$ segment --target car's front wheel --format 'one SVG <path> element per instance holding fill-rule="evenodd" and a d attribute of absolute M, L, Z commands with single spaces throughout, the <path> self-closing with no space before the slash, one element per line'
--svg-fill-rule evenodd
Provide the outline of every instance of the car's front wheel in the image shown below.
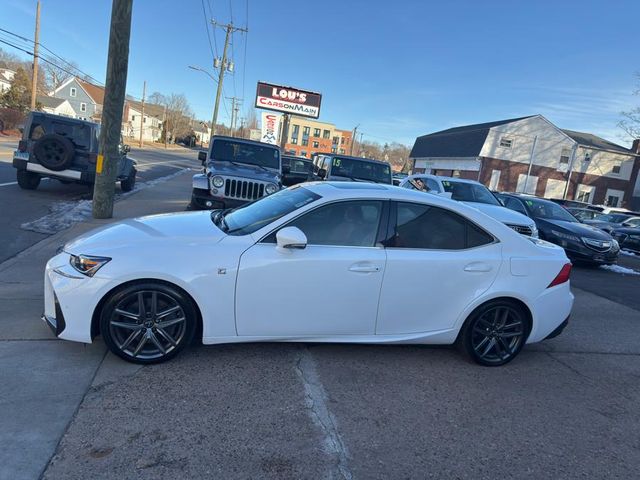
<path fill-rule="evenodd" d="M 196 330 L 197 320 L 197 312 L 192 300 L 182 291 L 168 284 L 157 282 L 143 282 L 129 285 L 114 292 L 106 301 L 100 314 L 100 330 L 108 347 L 113 353 L 130 362 L 142 364 L 158 363 L 171 359 L 190 343 Z"/>
<path fill-rule="evenodd" d="M 487 366 L 498 366 L 506 364 L 515 358 L 521 350 L 525 343 L 530 330 L 530 325 L 528 315 L 520 305 L 507 299 L 501 299 L 486 303 L 475 310 L 465 322 L 459 340 L 460 346 L 465 353 L 476 363 Z"/>
<path fill-rule="evenodd" d="M 133 190 L 135 186 L 136 178 L 136 173 L 137 173 L 136 169 L 132 168 L 128 176 L 124 179 L 120 181 L 121 190 L 124 192 L 128 192 Z"/>
<path fill-rule="evenodd" d="M 17 181 L 20 188 L 28 190 L 34 190 L 39 186 L 41 178 L 39 174 L 31 172 L 24 170 L 17 170 Z"/>

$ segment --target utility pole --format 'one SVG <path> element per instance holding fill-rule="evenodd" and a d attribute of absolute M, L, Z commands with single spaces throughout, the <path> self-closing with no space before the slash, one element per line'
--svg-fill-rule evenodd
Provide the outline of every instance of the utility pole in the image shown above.
<path fill-rule="evenodd" d="M 233 137 L 235 136 L 234 131 L 236 128 L 238 117 L 239 106 L 241 102 L 240 98 L 233 96 L 235 97 L 225 97 L 232 101 L 231 122 L 231 136 Z"/>
<path fill-rule="evenodd" d="M 120 138 L 128 69 L 129 47 L 133 0 L 112 0 L 112 6 L 104 103 L 102 115 L 102 125 L 99 142 L 99 153 L 96 164 L 96 173 L 93 198 L 93 218 L 112 218 L 115 187 L 119 157 L 118 147 Z"/>
<path fill-rule="evenodd" d="M 167 138 L 168 134 L 167 119 L 167 107 L 165 104 L 164 108 L 163 117 L 164 141 L 164 148 L 167 149 Z"/>
<path fill-rule="evenodd" d="M 143 146 L 143 142 L 144 120 L 144 106 L 146 90 L 146 79 L 143 84 L 143 92 L 141 104 L 141 113 L 140 128 L 140 132 L 139 147 L 142 148 Z"/>
<path fill-rule="evenodd" d="M 359 125 L 359 123 L 354 129 L 352 134 L 352 138 L 349 155 L 353 155 L 354 146 L 356 139 L 357 132 Z"/>
<path fill-rule="evenodd" d="M 222 59 L 219 66 L 220 71 L 218 81 L 212 124 L 212 135 L 215 135 L 217 119 L 218 115 L 220 98 L 222 94 L 222 90 L 225 70 L 229 69 L 229 65 L 227 61 L 227 52 L 230 39 L 233 32 L 238 31 L 246 33 L 248 29 L 233 26 L 233 23 L 222 25 L 217 24 L 214 20 L 211 21 L 214 26 L 218 26 L 226 30 L 225 41 Z M 218 60 L 214 61 L 214 67 Z M 232 67 L 228 70 L 232 72 Z"/>
<path fill-rule="evenodd" d="M 530 159 L 526 178 L 525 179 L 523 191 L 520 193 L 525 193 L 526 195 L 527 191 L 528 181 L 531 174 L 535 151 L 538 136 L 536 135 L 533 140 L 533 142 L 530 154 Z"/>
<path fill-rule="evenodd" d="M 360 149 L 362 153 L 361 156 L 364 158 L 366 156 L 364 150 L 362 148 L 363 136 L 363 132 L 361 132 L 360 135 L 359 145 L 359 149 Z"/>
<path fill-rule="evenodd" d="M 38 74 L 38 58 L 39 43 L 40 21 L 40 13 L 41 9 L 40 4 L 40 0 L 37 1 L 36 19 L 33 60 L 32 82 L 31 99 L 31 104 L 30 106 L 32 111 L 36 109 L 37 84 Z"/>

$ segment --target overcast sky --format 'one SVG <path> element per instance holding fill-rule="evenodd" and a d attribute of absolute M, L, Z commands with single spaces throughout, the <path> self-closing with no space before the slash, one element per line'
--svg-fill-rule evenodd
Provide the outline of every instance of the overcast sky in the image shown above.
<path fill-rule="evenodd" d="M 211 69 L 212 59 L 202 7 L 217 20 L 250 27 L 248 35 L 234 33 L 231 53 L 237 70 L 224 81 L 225 96 L 244 97 L 245 110 L 253 104 L 258 79 L 322 92 L 323 96 L 321 119 L 348 130 L 359 124 L 367 139 L 383 142 L 396 140 L 411 145 L 417 136 L 453 126 L 541 113 L 559 127 L 594 133 L 624 145 L 630 144 L 616 126 L 621 111 L 640 104 L 640 98 L 631 95 L 638 86 L 634 76 L 640 69 L 640 0 L 535 0 L 357 1 L 333 0 L 299 1 L 249 0 L 247 17 L 247 0 L 134 0 L 128 83 L 128 93 L 140 98 L 144 79 L 147 83 L 147 92 L 185 93 L 198 118 L 210 120 L 216 86 L 205 74 L 188 69 L 189 64 Z M 42 0 L 41 43 L 62 57 L 77 62 L 82 70 L 104 82 L 111 2 L 107 0 Z M 32 38 L 36 0 L 0 0 L 0 28 Z M 225 33 L 216 28 L 213 50 L 221 56 Z M 221 108 L 222 120 L 228 123 L 229 101 Z"/>

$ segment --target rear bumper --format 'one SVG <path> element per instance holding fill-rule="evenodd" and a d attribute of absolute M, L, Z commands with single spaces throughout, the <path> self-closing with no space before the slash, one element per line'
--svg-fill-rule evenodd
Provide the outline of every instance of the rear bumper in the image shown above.
<path fill-rule="evenodd" d="M 569 317 L 567 317 L 557 328 L 548 335 L 546 336 L 544 340 L 546 340 L 554 338 L 561 334 L 568 324 L 569 322 Z"/>
<path fill-rule="evenodd" d="M 538 297 L 534 301 L 530 306 L 533 317 L 533 326 L 526 343 L 533 343 L 546 339 L 559 334 L 567 323 L 574 303 L 574 296 L 570 290 L 570 282 L 564 283 L 547 289 Z"/>
<path fill-rule="evenodd" d="M 94 183 L 95 179 L 95 172 L 91 172 L 69 169 L 58 171 L 54 171 L 46 168 L 38 163 L 30 162 L 24 159 L 14 158 L 13 161 L 13 167 L 19 170 L 25 170 L 30 172 L 37 173 L 43 176 L 51 178 L 58 178 L 68 180 L 73 180 L 84 183 Z"/>

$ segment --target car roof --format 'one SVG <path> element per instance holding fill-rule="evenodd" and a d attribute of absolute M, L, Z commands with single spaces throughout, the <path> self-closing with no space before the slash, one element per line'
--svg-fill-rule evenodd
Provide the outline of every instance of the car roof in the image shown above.
<path fill-rule="evenodd" d="M 484 185 L 476 180 L 466 179 L 456 177 L 442 176 L 430 174 L 415 174 L 408 177 L 406 177 L 410 179 L 417 178 L 432 178 L 438 180 L 451 181 L 463 183 Z"/>
<path fill-rule="evenodd" d="M 361 161 L 376 163 L 390 166 L 389 162 L 369 158 L 363 157 L 352 156 L 343 154 L 335 153 L 319 153 L 316 155 L 322 155 L 332 157 L 338 157 L 342 159 L 345 159 Z"/>

